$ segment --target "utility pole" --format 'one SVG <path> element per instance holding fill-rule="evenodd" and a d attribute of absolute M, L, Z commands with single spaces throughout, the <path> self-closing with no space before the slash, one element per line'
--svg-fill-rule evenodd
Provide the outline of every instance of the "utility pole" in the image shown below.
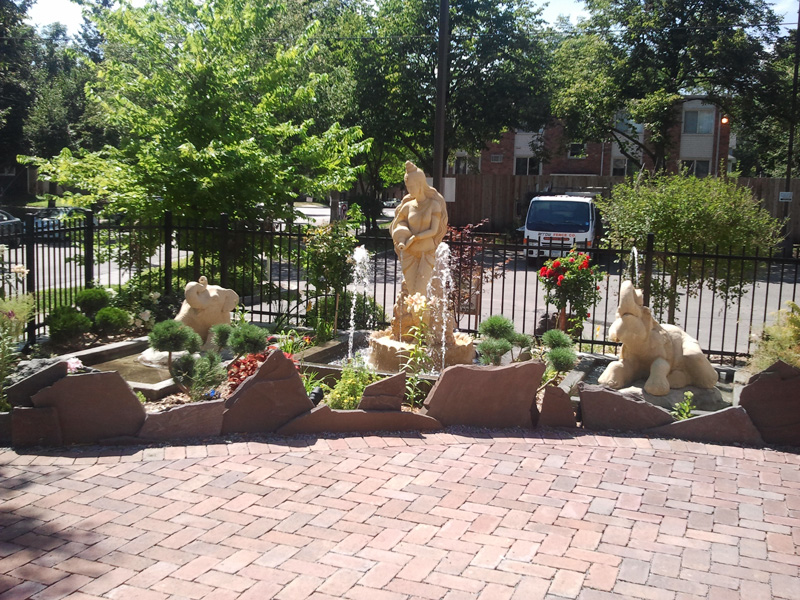
<path fill-rule="evenodd" d="M 798 77 L 798 72 L 800 64 L 800 1 L 798 4 L 798 17 L 795 35 L 793 82 L 791 105 L 789 136 L 787 156 L 787 166 L 785 186 L 785 191 L 787 195 L 791 192 L 792 174 L 793 150 L 797 113 Z M 788 220 L 785 227 L 786 234 L 784 240 L 784 251 L 786 255 L 791 255 L 793 248 L 791 236 L 791 227 Z M 784 208 L 783 215 L 784 219 L 788 219 L 789 215 L 789 208 L 792 201 L 790 197 L 789 201 L 784 201 Z"/>
<path fill-rule="evenodd" d="M 433 180 L 433 186 L 443 195 L 444 147 L 446 108 L 446 99 L 449 69 L 448 60 L 449 38 L 449 0 L 440 0 L 439 11 L 439 29 L 437 75 L 437 89 L 434 131 L 434 150 L 432 176 Z"/>

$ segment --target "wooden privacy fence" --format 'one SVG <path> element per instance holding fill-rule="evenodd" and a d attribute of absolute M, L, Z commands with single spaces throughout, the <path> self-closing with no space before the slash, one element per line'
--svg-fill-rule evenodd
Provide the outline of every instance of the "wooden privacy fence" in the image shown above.
<path fill-rule="evenodd" d="M 592 191 L 608 195 L 614 185 L 626 181 L 623 177 L 583 175 L 522 176 L 478 174 L 474 175 L 456 175 L 456 185 L 455 202 L 448 204 L 448 215 L 451 224 L 457 226 L 473 224 L 488 218 L 490 231 L 506 231 L 522 225 L 527 207 L 525 202 L 535 192 L 550 189 L 556 192 Z M 793 179 L 791 185 L 794 201 L 790 204 L 779 202 L 779 193 L 785 191 L 785 179 L 771 178 L 739 178 L 737 182 L 752 189 L 755 198 L 776 218 L 783 218 L 786 210 L 790 219 L 789 234 L 794 244 L 800 241 L 800 179 Z"/>

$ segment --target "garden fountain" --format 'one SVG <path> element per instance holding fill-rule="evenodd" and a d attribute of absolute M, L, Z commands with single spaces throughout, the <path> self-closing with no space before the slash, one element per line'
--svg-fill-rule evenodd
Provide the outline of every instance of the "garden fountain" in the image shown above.
<path fill-rule="evenodd" d="M 435 365 L 473 364 L 475 352 L 472 339 L 469 335 L 455 331 L 455 321 L 449 307 L 450 277 L 447 263 L 449 251 L 443 241 L 447 228 L 447 213 L 444 198 L 436 189 L 428 185 L 423 171 L 407 160 L 405 180 L 408 193 L 397 208 L 390 229 L 395 248 L 401 263 L 403 278 L 400 292 L 394 305 L 392 322 L 389 328 L 373 333 L 369 340 L 370 355 L 369 362 L 377 370 L 394 372 L 401 371 L 416 343 L 425 343 Z"/>

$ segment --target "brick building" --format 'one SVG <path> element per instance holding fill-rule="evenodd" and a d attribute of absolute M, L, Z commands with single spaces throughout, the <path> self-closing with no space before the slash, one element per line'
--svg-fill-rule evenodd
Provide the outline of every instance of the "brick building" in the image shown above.
<path fill-rule="evenodd" d="M 558 122 L 539 132 L 507 131 L 499 142 L 490 144 L 478 157 L 470 157 L 463 153 L 457 153 L 455 163 L 449 166 L 448 173 L 476 173 L 498 175 L 578 175 L 623 176 L 636 170 L 635 163 L 626 158 L 616 143 L 583 143 L 565 139 L 564 129 Z M 729 170 L 733 159 L 729 154 L 736 145 L 730 133 L 730 126 L 718 107 L 704 102 L 703 97 L 689 96 L 680 106 L 681 118 L 673 130 L 672 156 L 668 160 L 668 170 L 675 172 L 682 166 L 697 176 L 715 175 Z M 543 145 L 548 160 L 539 161 L 532 147 L 535 143 Z M 643 141 L 647 134 L 641 126 L 634 126 Z"/>

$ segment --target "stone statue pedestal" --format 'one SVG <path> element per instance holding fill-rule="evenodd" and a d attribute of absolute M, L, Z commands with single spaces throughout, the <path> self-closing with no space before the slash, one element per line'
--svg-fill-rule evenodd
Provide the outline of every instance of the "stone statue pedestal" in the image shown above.
<path fill-rule="evenodd" d="M 380 371 L 395 372 L 401 371 L 408 360 L 410 350 L 414 347 L 411 343 L 400 341 L 393 338 L 391 328 L 374 332 L 369 339 L 370 352 L 368 361 L 371 366 Z M 445 367 L 460 364 L 473 364 L 475 352 L 471 336 L 456 331 L 453 335 L 453 343 L 446 346 L 445 355 Z M 441 348 L 429 347 L 429 351 L 437 370 L 442 371 Z"/>

